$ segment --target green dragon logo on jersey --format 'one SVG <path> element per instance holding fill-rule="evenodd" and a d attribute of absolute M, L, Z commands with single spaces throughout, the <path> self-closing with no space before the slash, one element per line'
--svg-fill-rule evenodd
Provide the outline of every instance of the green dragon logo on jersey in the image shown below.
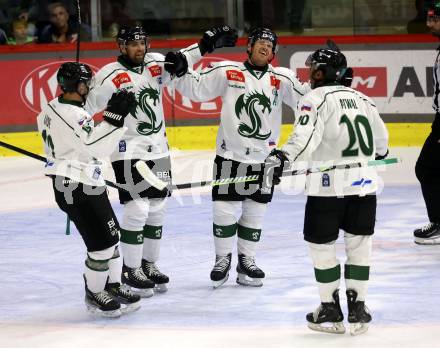
<path fill-rule="evenodd" d="M 137 108 L 139 107 L 143 114 L 148 118 L 149 122 L 139 121 L 137 127 L 137 132 L 142 135 L 146 135 L 147 136 L 153 134 L 158 133 L 162 126 L 162 121 L 156 126 L 157 119 L 155 113 L 149 103 L 149 101 L 152 101 L 153 106 L 156 106 L 159 101 L 159 91 L 153 88 L 149 85 L 148 87 L 141 89 L 138 96 L 136 105 L 133 108 L 130 113 L 138 120 Z"/>
<path fill-rule="evenodd" d="M 270 114 L 271 110 L 271 103 L 269 98 L 265 94 L 261 94 L 257 92 L 252 92 L 246 98 L 245 94 L 240 95 L 235 105 L 235 111 L 236 115 L 240 120 L 240 115 L 243 109 L 249 117 L 252 125 L 245 124 L 244 122 L 240 123 L 238 128 L 238 132 L 241 136 L 245 137 L 258 139 L 265 140 L 269 138 L 271 134 L 271 132 L 264 134 L 260 134 L 261 128 L 261 115 L 257 112 L 256 108 L 259 104 L 262 114 L 267 110 Z"/>

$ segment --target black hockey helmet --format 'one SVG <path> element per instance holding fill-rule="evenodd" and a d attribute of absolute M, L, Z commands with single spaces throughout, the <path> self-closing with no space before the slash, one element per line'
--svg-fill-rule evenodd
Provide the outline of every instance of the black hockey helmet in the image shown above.
<path fill-rule="evenodd" d="M 337 81 L 344 75 L 347 68 L 347 61 L 345 55 L 341 52 L 336 50 L 326 49 L 318 49 L 307 58 L 305 65 L 311 67 L 315 70 L 320 70 L 324 73 L 325 81 Z"/>
<path fill-rule="evenodd" d="M 66 62 L 61 65 L 58 71 L 57 76 L 57 81 L 61 88 L 62 92 L 77 92 L 79 83 L 84 82 L 88 87 L 92 78 L 92 72 L 91 68 L 87 65 L 83 63 L 75 62 Z"/>
<path fill-rule="evenodd" d="M 436 19 L 440 18 L 440 1 L 431 1 L 431 2 L 428 7 L 427 15 L 427 19 Z"/>
<path fill-rule="evenodd" d="M 271 29 L 259 27 L 252 30 L 251 31 L 248 37 L 248 46 L 249 44 L 253 46 L 257 40 L 267 40 L 271 42 L 273 46 L 272 51 L 275 55 L 278 49 L 278 38 L 276 34 Z"/>
<path fill-rule="evenodd" d="M 122 26 L 118 31 L 117 38 L 117 42 L 119 45 L 126 44 L 130 41 L 140 40 L 144 40 L 147 45 L 148 40 L 148 36 L 146 32 L 143 28 L 143 27 L 138 25 L 136 26 Z"/>

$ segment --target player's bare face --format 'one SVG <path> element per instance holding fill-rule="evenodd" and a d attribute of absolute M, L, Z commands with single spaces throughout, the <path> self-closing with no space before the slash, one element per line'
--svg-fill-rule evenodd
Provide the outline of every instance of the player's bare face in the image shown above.
<path fill-rule="evenodd" d="M 255 65 L 258 66 L 264 66 L 268 64 L 273 58 L 273 43 L 267 40 L 257 40 L 253 46 L 251 48 L 250 62 Z"/>
<path fill-rule="evenodd" d="M 126 53 L 128 57 L 133 63 L 138 64 L 142 63 L 146 52 L 146 45 L 144 40 L 137 40 L 133 41 L 129 41 L 126 45 L 125 47 Z"/>
<path fill-rule="evenodd" d="M 432 34 L 433 35 L 439 37 L 440 37 L 440 17 L 428 17 L 427 20 L 426 24 L 430 30 Z"/>

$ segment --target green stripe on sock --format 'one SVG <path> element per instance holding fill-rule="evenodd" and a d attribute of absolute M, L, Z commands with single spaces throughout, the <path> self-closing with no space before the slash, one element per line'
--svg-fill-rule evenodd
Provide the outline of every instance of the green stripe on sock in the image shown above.
<path fill-rule="evenodd" d="M 351 279 L 356 280 L 365 281 L 369 280 L 369 266 L 365 266 L 353 265 L 346 264 L 345 266 L 344 273 L 345 279 Z"/>
<path fill-rule="evenodd" d="M 242 239 L 250 241 L 257 242 L 260 240 L 261 233 L 261 229 L 256 229 L 245 227 L 241 225 L 238 225 L 238 237 Z"/>
<path fill-rule="evenodd" d="M 337 265 L 336 267 L 328 269 L 320 269 L 314 268 L 316 281 L 320 283 L 330 283 L 339 280 L 341 275 L 341 269 L 340 265 Z"/>
<path fill-rule="evenodd" d="M 122 229 L 121 230 L 121 236 L 120 241 L 124 243 L 129 244 L 136 245 L 143 244 L 143 231 L 133 231 Z"/>
<path fill-rule="evenodd" d="M 237 228 L 237 224 L 230 225 L 224 226 L 213 224 L 213 234 L 215 237 L 222 238 L 227 238 L 232 237 L 236 234 Z"/>
<path fill-rule="evenodd" d="M 161 239 L 162 237 L 162 226 L 157 226 L 145 225 L 144 227 L 143 234 L 144 238 L 151 239 Z"/>

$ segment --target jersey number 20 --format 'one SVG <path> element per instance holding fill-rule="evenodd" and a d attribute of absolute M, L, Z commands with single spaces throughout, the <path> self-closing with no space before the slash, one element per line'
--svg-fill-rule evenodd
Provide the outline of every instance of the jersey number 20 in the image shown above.
<path fill-rule="evenodd" d="M 348 129 L 349 141 L 347 148 L 342 151 L 342 157 L 358 156 L 359 148 L 364 155 L 368 156 L 372 155 L 373 151 L 373 137 L 371 128 L 368 120 L 365 116 L 361 115 L 356 115 L 353 122 L 344 114 L 342 116 L 339 124 L 345 123 Z M 361 130 L 361 127 L 364 128 L 365 134 L 367 138 L 365 142 L 364 136 Z M 359 147 L 355 145 L 358 143 Z"/>

